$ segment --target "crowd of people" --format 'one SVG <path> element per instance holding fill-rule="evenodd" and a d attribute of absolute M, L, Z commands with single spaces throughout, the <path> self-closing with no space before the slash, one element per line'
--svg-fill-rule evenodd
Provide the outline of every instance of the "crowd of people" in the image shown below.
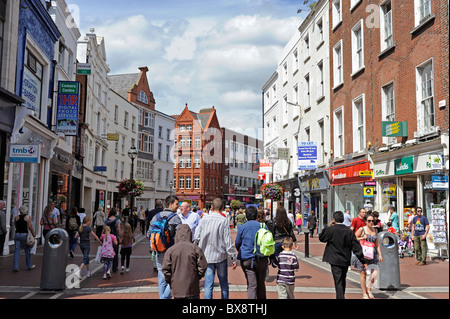
<path fill-rule="evenodd" d="M 295 274 L 299 269 L 299 262 L 293 250 L 297 248 L 295 230 L 300 234 L 303 221 L 301 213 L 292 214 L 283 207 L 278 207 L 271 219 L 269 214 L 261 208 L 251 206 L 231 212 L 220 198 L 213 199 L 211 210 L 192 209 L 188 202 L 180 202 L 176 196 L 168 196 L 164 203 L 157 199 L 153 210 L 136 209 L 131 210 L 129 206 L 120 211 L 113 207 L 106 213 L 101 206 L 91 217 L 86 215 L 84 210 L 73 207 L 65 218 L 56 213 L 54 203 L 45 207 L 40 224 L 43 228 L 44 236 L 54 228 L 63 226 L 69 234 L 69 256 L 74 259 L 74 250 L 78 244 L 84 257 L 77 273 L 80 278 L 85 267 L 87 277 L 91 276 L 89 261 L 91 237 L 98 242 L 97 259 L 101 259 L 104 264 L 103 278 L 107 279 L 119 270 L 119 253 L 121 263 L 120 274 L 129 272 L 135 229 L 139 226 L 140 233 L 150 239 L 152 259 L 158 274 L 158 292 L 161 299 L 181 298 L 200 299 L 200 280 L 204 277 L 204 299 L 212 299 L 216 272 L 219 281 L 222 299 L 229 299 L 228 267 L 230 262 L 232 271 L 236 271 L 238 260 L 246 280 L 248 299 L 266 299 L 266 279 L 269 267 L 278 268 L 277 283 L 279 299 L 294 299 Z M 350 266 L 360 272 L 360 281 L 363 299 L 373 299 L 372 289 L 378 275 L 378 264 L 383 262 L 377 234 L 385 228 L 395 234 L 399 234 L 399 218 L 394 208 L 390 206 L 387 226 L 382 224 L 378 213 L 360 209 L 357 217 L 351 218 L 350 212 L 334 211 L 333 220 L 318 235 L 320 241 L 326 243 L 322 261 L 330 264 L 338 300 L 345 297 L 346 277 Z M 13 271 L 19 271 L 19 256 L 21 248 L 25 250 L 26 268 L 30 270 L 36 267 L 31 262 L 29 235 L 36 236 L 26 206 L 21 206 L 18 215 L 14 218 L 16 247 L 14 255 Z M 422 210 L 419 206 L 408 221 L 408 229 L 411 233 L 418 265 L 425 265 L 427 252 L 426 237 L 429 230 L 428 219 L 422 215 Z M 311 213 L 305 223 L 312 238 L 317 225 L 315 215 Z M 262 236 L 270 232 L 268 242 L 273 246 L 269 253 L 264 252 Z M 235 242 L 231 236 L 230 227 L 237 227 Z"/>

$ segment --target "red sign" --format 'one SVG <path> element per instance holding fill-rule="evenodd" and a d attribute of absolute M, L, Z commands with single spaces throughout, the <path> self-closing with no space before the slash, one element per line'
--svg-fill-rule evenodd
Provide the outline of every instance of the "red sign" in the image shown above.
<path fill-rule="evenodd" d="M 366 171 L 371 169 L 369 162 L 359 164 L 351 165 L 340 168 L 332 169 L 330 171 L 330 185 L 332 186 L 350 184 L 358 183 L 362 183 L 368 181 L 368 177 L 359 177 L 359 171 Z"/>
<path fill-rule="evenodd" d="M 266 178 L 266 173 L 258 173 L 258 180 L 265 180 Z"/>

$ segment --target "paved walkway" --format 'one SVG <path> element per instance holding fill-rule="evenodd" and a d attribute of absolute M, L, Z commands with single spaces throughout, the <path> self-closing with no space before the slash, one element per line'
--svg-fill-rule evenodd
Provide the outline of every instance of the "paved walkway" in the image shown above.
<path fill-rule="evenodd" d="M 131 259 L 130 272 L 124 274 L 114 273 L 111 279 L 103 280 L 103 264 L 98 264 L 94 262 L 97 245 L 92 241 L 91 248 L 91 263 L 92 277 L 86 278 L 84 270 L 80 288 L 65 289 L 61 291 L 41 291 L 40 286 L 40 281 L 42 265 L 43 246 L 39 247 L 36 255 L 32 256 L 36 268 L 29 271 L 22 269 L 18 272 L 12 273 L 12 254 L 5 256 L 0 256 L 0 298 L 13 299 L 158 299 L 157 280 L 157 273 L 154 269 L 150 258 L 148 240 L 136 231 L 136 240 Z M 449 261 L 429 260 L 427 265 L 423 267 L 414 266 L 415 258 L 411 257 L 400 258 L 401 289 L 392 291 L 373 289 L 375 299 L 449 299 Z M 300 262 L 300 269 L 296 277 L 295 298 L 300 299 L 335 299 L 334 285 L 329 265 L 321 261 L 325 245 L 319 242 L 317 236 L 309 239 L 309 258 L 305 258 L 305 237 L 301 234 L 298 238 L 298 248 L 296 252 Z M 230 299 L 246 299 L 246 283 L 244 275 L 239 265 L 236 270 L 229 269 Z M 346 299 L 361 299 L 361 291 L 359 283 L 359 272 L 352 270 L 348 273 Z M 270 267 L 268 279 L 266 283 L 268 299 L 277 299 L 276 280 L 277 269 Z M 82 259 L 81 252 L 77 246 L 74 259 L 68 259 L 68 263 L 79 265 Z M 220 298 L 220 288 L 216 279 L 214 298 Z M 24 267 L 25 257 L 22 252 L 20 266 Z M 233 239 L 236 233 L 232 228 Z"/>

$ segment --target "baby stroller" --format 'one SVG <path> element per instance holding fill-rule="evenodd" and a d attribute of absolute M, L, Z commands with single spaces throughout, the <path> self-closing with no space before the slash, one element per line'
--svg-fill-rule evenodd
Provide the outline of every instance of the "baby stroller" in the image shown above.
<path fill-rule="evenodd" d="M 399 257 L 402 258 L 406 255 L 406 256 L 410 257 L 414 256 L 414 252 L 413 243 L 410 236 L 405 232 L 404 231 L 398 241 Z"/>

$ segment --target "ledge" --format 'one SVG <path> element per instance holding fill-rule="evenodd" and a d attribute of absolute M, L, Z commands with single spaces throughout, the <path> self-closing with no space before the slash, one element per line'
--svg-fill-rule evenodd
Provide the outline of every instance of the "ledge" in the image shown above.
<path fill-rule="evenodd" d="M 430 15 L 419 23 L 410 33 L 411 35 L 415 35 L 417 33 L 422 29 L 430 22 L 435 20 L 435 14 L 431 14 L 433 15 Z"/>
<path fill-rule="evenodd" d="M 396 45 L 397 44 L 394 44 L 389 47 L 385 49 L 378 54 L 378 58 L 380 59 L 384 57 L 386 55 L 391 53 L 395 51 Z"/>

